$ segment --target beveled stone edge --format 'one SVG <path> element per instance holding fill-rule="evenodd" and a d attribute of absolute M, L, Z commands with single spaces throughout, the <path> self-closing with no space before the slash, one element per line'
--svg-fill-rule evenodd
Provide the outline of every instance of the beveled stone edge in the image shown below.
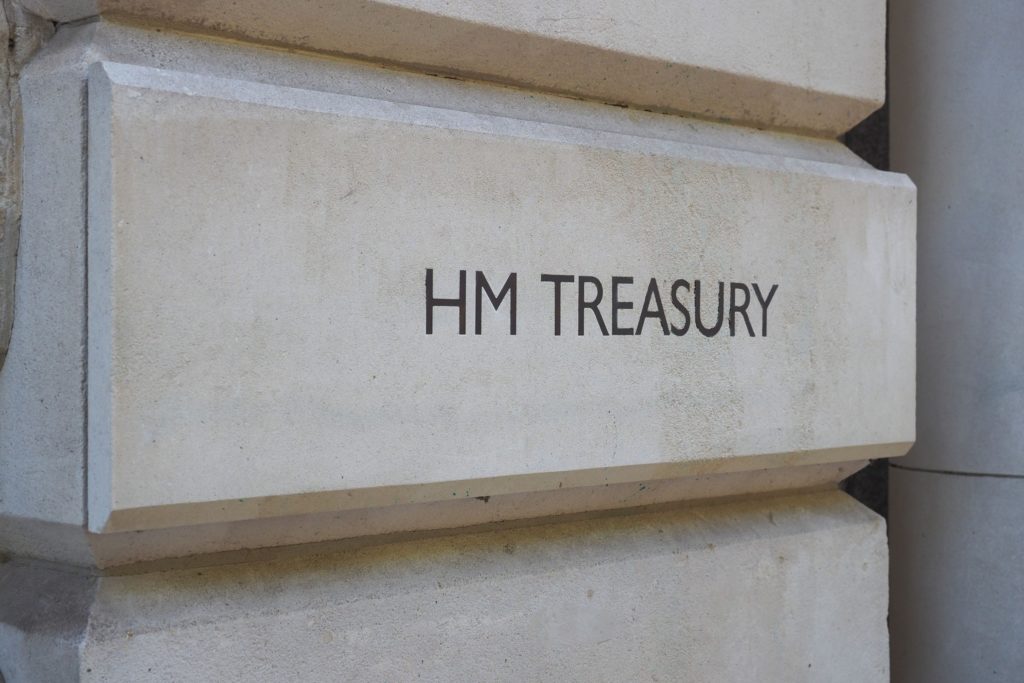
<path fill-rule="evenodd" d="M 144 506 L 118 502 L 114 488 L 113 449 L 109 427 L 111 387 L 109 382 L 110 270 L 112 266 L 106 245 L 111 221 L 109 194 L 100 190 L 109 185 L 113 87 L 124 87 L 251 103 L 269 107 L 377 119 L 490 135 L 520 137 L 555 143 L 604 147 L 631 152 L 651 152 L 768 169 L 784 168 L 787 174 L 808 174 L 913 191 L 913 184 L 902 175 L 824 162 L 785 158 L 681 142 L 584 129 L 532 120 L 481 114 L 465 117 L 457 110 L 332 93 L 98 60 L 90 65 L 88 78 L 89 304 L 89 390 L 88 529 L 96 533 L 160 528 L 418 503 L 469 497 L 531 493 L 567 487 L 583 487 L 776 467 L 902 455 L 910 447 L 910 440 L 884 444 L 700 460 L 517 475 L 368 488 L 310 492 Z"/>
<path fill-rule="evenodd" d="M 88 530 L 96 534 L 162 529 L 205 524 L 347 512 L 354 510 L 374 510 L 377 515 L 384 509 L 471 499 L 486 501 L 496 496 L 542 494 L 562 495 L 575 489 L 621 485 L 645 486 L 650 482 L 673 480 L 692 483 L 708 477 L 726 476 L 727 485 L 713 495 L 720 496 L 736 495 L 739 491 L 729 486 L 727 475 L 745 475 L 749 482 L 738 476 L 731 477 L 742 491 L 759 489 L 756 479 L 769 473 L 778 473 L 784 480 L 788 469 L 894 457 L 905 454 L 912 442 L 900 442 L 761 455 L 589 469 L 564 472 L 551 472 L 346 490 L 319 491 L 249 498 L 191 502 L 141 507 L 118 507 L 106 509 L 90 504 Z M 707 497 L 704 492 L 691 490 L 672 495 L 674 500 Z"/>
<path fill-rule="evenodd" d="M 117 0 L 22 0 L 22 4 L 37 15 L 62 23 L 101 18 L 122 23 L 163 28 L 368 61 L 418 72 L 494 83 L 643 110 L 836 139 L 882 106 L 885 100 L 884 79 L 870 92 L 836 92 L 799 86 L 787 82 L 716 69 L 708 65 L 669 62 L 637 53 L 600 48 L 594 45 L 485 24 L 372 1 L 337 9 L 333 14 L 318 6 L 317 24 L 339 22 L 348 27 L 356 22 L 361 28 L 354 35 L 372 35 L 395 26 L 418 25 L 417 31 L 403 31 L 402 55 L 391 54 L 372 45 L 372 40 L 354 44 L 282 29 L 280 23 L 247 8 L 244 3 L 226 17 L 213 20 L 171 3 L 152 3 L 143 7 L 125 7 Z M 433 29 L 451 30 L 461 25 L 486 34 L 489 39 L 476 41 L 478 52 L 432 57 L 437 47 Z M 507 45 L 512 43 L 519 52 L 555 53 L 542 71 L 502 61 L 513 69 L 507 74 L 499 74 L 487 66 L 508 52 Z M 585 74 L 566 65 L 589 64 Z M 419 21 L 400 18 L 410 14 L 422 15 Z M 639 84 L 635 70 L 647 76 Z M 723 84 L 732 97 L 723 98 Z M 674 82 L 683 77 L 686 88 Z"/>
<path fill-rule="evenodd" d="M 330 114 L 476 133 L 632 152 L 651 153 L 710 162 L 741 165 L 768 170 L 778 170 L 782 161 L 786 173 L 824 176 L 868 184 L 916 189 L 911 180 L 903 174 L 873 168 L 727 147 L 542 121 L 520 116 L 473 113 L 471 118 L 461 109 L 295 87 L 236 78 L 228 78 L 121 62 L 101 57 L 89 66 L 89 87 L 102 87 L 104 96 L 109 97 L 109 87 L 120 86 L 314 113 Z"/>
<path fill-rule="evenodd" d="M 408 540 L 541 525 L 667 509 L 837 491 L 837 483 L 867 465 L 867 460 L 857 460 L 622 484 L 610 484 L 557 491 L 502 495 L 362 509 L 110 533 L 92 533 L 83 527 L 24 518 L 0 517 L 0 554 L 98 573 L 129 574 L 174 568 L 258 561 L 277 557 L 329 553 Z"/>

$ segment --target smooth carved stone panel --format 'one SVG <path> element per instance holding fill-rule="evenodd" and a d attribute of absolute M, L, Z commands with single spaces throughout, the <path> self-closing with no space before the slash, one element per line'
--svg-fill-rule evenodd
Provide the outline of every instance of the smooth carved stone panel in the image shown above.
<path fill-rule="evenodd" d="M 914 187 L 902 175 L 505 118 L 108 63 L 94 65 L 89 80 L 89 424 L 89 527 L 105 531 L 379 506 L 902 454 L 914 437 Z"/>
<path fill-rule="evenodd" d="M 542 2 L 511 2 L 507 0 L 289 0 L 249 0 L 245 2 L 158 0 L 25 0 L 29 9 L 63 23 L 97 15 L 175 26 L 409 66 L 414 69 L 503 82 L 662 111 L 683 112 L 703 117 L 838 135 L 852 127 L 884 103 L 885 92 L 885 45 L 886 5 L 884 0 L 819 0 L 800 2 L 789 0 L 629 0 L 546 0 Z"/>

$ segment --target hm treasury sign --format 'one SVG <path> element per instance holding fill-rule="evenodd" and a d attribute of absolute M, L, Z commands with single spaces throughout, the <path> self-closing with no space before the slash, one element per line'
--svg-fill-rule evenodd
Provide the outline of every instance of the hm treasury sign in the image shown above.
<path fill-rule="evenodd" d="M 691 283 L 684 279 L 673 280 L 670 285 L 672 313 L 679 320 L 670 324 L 657 278 L 651 278 L 643 295 L 643 303 L 634 328 L 632 324 L 620 325 L 620 316 L 634 308 L 634 302 L 623 298 L 621 291 L 634 283 L 634 277 L 611 276 L 609 311 L 611 332 L 600 307 L 605 294 L 601 280 L 593 276 L 556 274 L 542 274 L 539 281 L 552 284 L 553 300 L 551 314 L 554 336 L 562 335 L 563 304 L 562 285 L 577 284 L 575 301 L 577 334 L 583 337 L 588 313 L 592 315 L 601 335 L 641 335 L 647 320 L 655 321 L 664 335 L 685 336 L 691 327 L 691 312 L 680 296 L 684 289 L 687 295 L 691 292 Z M 768 307 L 779 285 L 772 285 L 765 297 L 757 283 L 748 284 L 731 282 L 728 286 L 728 335 L 735 336 L 738 317 L 752 337 L 756 335 L 748 314 L 752 289 L 760 306 L 761 336 L 767 336 Z M 511 273 L 496 294 L 482 271 L 475 271 L 475 334 L 482 334 L 484 297 L 496 310 L 508 296 L 509 334 L 516 335 L 518 315 L 517 309 L 518 273 Z M 458 310 L 458 334 L 466 334 L 466 313 L 467 307 L 466 270 L 459 270 L 457 298 L 444 298 L 434 295 L 434 274 L 432 269 L 426 269 L 426 334 L 433 334 L 435 308 L 452 307 Z M 695 327 L 704 336 L 713 337 L 722 330 L 726 315 L 724 311 L 726 283 L 717 282 L 717 303 L 708 301 L 709 293 L 704 295 L 705 316 L 707 307 L 716 309 L 714 324 L 706 326 L 701 319 L 701 281 L 695 279 L 692 284 Z M 583 293 L 586 286 L 593 288 L 590 294 Z"/>
<path fill-rule="evenodd" d="M 900 176 L 801 154 L 780 135 L 776 153 L 349 96 L 106 63 L 94 65 L 89 80 L 88 368 L 89 526 L 100 532 L 449 499 L 859 459 L 903 452 L 913 438 L 914 344 L 914 187 Z"/>

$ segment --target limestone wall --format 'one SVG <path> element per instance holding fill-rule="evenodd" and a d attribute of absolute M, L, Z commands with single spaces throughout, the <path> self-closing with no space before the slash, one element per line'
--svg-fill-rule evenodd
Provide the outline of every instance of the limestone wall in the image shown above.
<path fill-rule="evenodd" d="M 0 542 L 3 549 L 0 666 L 8 680 L 214 680 L 478 678 L 608 680 L 884 680 L 887 675 L 885 533 L 880 521 L 834 488 L 869 459 L 902 455 L 915 439 L 916 191 L 909 178 L 871 168 L 835 139 L 879 105 L 884 97 L 883 4 L 827 2 L 799 11 L 788 4 L 620 3 L 144 3 L 34 0 L 16 8 L 38 35 L 55 32 L 12 80 L 24 115 L 11 118 L 9 201 L 22 209 L 16 263 L 3 274 L 14 306 L 10 345 L 0 376 Z M 33 619 L 54 572 L 66 572 L 70 608 Z"/>

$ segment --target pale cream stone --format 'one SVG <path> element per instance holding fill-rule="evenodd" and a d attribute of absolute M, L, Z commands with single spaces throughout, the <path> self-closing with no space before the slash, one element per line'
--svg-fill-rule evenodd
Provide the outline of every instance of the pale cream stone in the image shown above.
<path fill-rule="evenodd" d="M 443 680 L 730 681 L 877 683 L 888 680 L 886 546 L 884 521 L 841 493 L 830 492 L 393 544 L 337 554 L 116 576 L 86 577 L 62 573 L 55 592 L 52 568 L 11 563 L 0 567 L 0 651 L 9 683 L 44 680 L 121 681 Z M 62 599 L 43 615 L 24 596 L 45 591 Z M 7 649 L 34 623 L 36 646 Z"/>
<path fill-rule="evenodd" d="M 196 553 L 232 552 L 119 570 L 128 576 L 16 561 L 0 564 L 0 668 L 9 683 L 36 680 L 233 680 L 453 678 L 629 680 L 652 672 L 662 678 L 872 681 L 886 679 L 884 531 L 880 520 L 835 492 L 405 542 L 310 558 L 308 546 L 255 552 L 261 546 L 370 535 L 349 547 L 383 543 L 382 536 L 669 501 L 829 486 L 861 458 L 902 453 L 913 436 L 913 187 L 902 177 L 871 172 L 837 143 L 610 108 L 523 92 L 100 23 L 62 28 L 22 85 L 26 101 L 26 237 L 18 257 L 22 281 L 10 357 L 0 379 L 0 548 L 73 563 L 112 565 Z M 550 297 L 521 280 L 519 335 L 497 336 L 504 310 L 490 316 L 482 336 L 450 334 L 422 334 L 422 287 L 427 258 L 440 276 L 462 268 L 536 276 L 535 267 L 596 276 L 780 283 L 767 337 L 580 337 L 549 334 Z M 745 74 L 729 84 L 768 125 L 791 126 L 819 96 L 825 113 L 806 127 L 827 132 L 867 105 L 855 94 L 797 90 Z M 584 45 L 568 23 L 563 66 L 582 74 L 620 47 Z M 423 36 L 489 20 L 478 7 L 450 7 Z M 479 34 L 501 51 L 520 44 L 508 16 Z M 172 14 L 180 4 L 204 16 L 227 3 L 146 4 L 162 21 L 196 23 Z M 445 7 L 339 4 L 375 24 L 385 12 Z M 641 58 L 617 80 L 662 85 Z M 83 480 L 88 470 L 89 527 L 83 531 Z M 716 99 L 695 84 L 675 91 Z M 305 22 L 310 7 L 297 2 L 289 10 Z"/>
<path fill-rule="evenodd" d="M 562 0 L 530 3 L 495 0 L 396 0 L 341 2 L 251 0 L 247 2 L 148 0 L 28 0 L 25 4 L 34 11 L 62 22 L 98 15 L 153 22 L 401 64 L 420 69 L 519 84 L 611 102 L 768 126 L 804 130 L 834 135 L 847 130 L 880 106 L 884 99 L 885 3 L 881 0 L 824 0 L 796 3 L 786 0 L 761 0 L 753 6 L 744 0 L 633 0 Z"/>
<path fill-rule="evenodd" d="M 638 149 L 706 150 L 791 168 L 826 169 L 856 178 L 894 179 L 871 172 L 845 148 L 834 142 L 630 111 L 496 87 L 407 74 L 344 61 L 314 59 L 296 54 L 98 22 L 63 28 L 28 68 L 19 83 L 26 102 L 25 229 L 19 251 L 19 285 L 13 343 L 0 379 L 0 543 L 5 551 L 102 566 L 175 555 L 472 524 L 643 504 L 665 500 L 753 493 L 827 484 L 858 465 L 848 462 L 874 454 L 902 452 L 903 444 L 827 452 L 828 457 L 848 461 L 790 468 L 804 458 L 771 459 L 772 469 L 710 472 L 669 480 L 645 478 L 608 486 L 597 486 L 495 495 L 488 505 L 474 498 L 401 504 L 384 515 L 379 507 L 338 512 L 336 496 L 300 497 L 301 506 L 281 506 L 288 499 L 232 511 L 238 521 L 209 522 L 201 508 L 171 521 L 185 526 L 148 533 L 83 534 L 84 389 L 85 207 L 84 72 L 90 62 L 107 59 L 215 75 L 230 82 L 253 81 L 425 107 L 429 110 L 457 108 L 464 119 L 477 115 L 546 123 L 597 139 L 633 140 Z M 757 460 L 746 460 L 742 466 L 761 466 Z"/>
<path fill-rule="evenodd" d="M 84 547 L 85 401 L 85 209 L 86 125 L 81 116 L 86 106 L 85 74 L 90 63 L 103 59 L 342 94 L 503 116 L 758 153 L 844 164 L 864 165 L 840 144 L 830 141 L 633 111 L 513 89 L 413 74 L 347 60 L 324 59 L 237 42 L 219 41 L 98 21 L 62 27 L 20 73 L 12 98 L 20 94 L 25 113 L 22 123 L 22 234 L 17 243 L 17 268 L 3 272 L 9 287 L 16 272 L 15 317 L 9 351 L 0 374 L 0 548 L 67 557 L 69 549 Z M 13 255 L 14 231 L 5 232 L 5 255 Z M 20 33 L 15 47 L 20 60 L 29 41 Z"/>
<path fill-rule="evenodd" d="M 833 463 L 574 488 L 395 505 L 380 507 L 185 525 L 141 531 L 91 533 L 77 527 L 21 518 L 0 517 L 0 536 L 4 541 L 4 550 L 10 554 L 101 568 L 154 563 L 166 566 L 174 558 L 202 555 L 205 562 L 225 562 L 254 559 L 255 554 L 276 553 L 277 546 L 288 546 L 298 553 L 309 552 L 304 544 L 317 543 L 321 551 L 379 543 L 382 537 L 397 540 L 454 532 L 539 523 L 556 517 L 564 519 L 592 513 L 646 507 L 680 501 L 695 502 L 740 496 L 775 495 L 789 491 L 833 489 L 839 481 L 862 467 L 865 462 Z"/>
<path fill-rule="evenodd" d="M 914 191 L 904 177 L 874 171 L 528 121 L 117 64 L 94 65 L 89 84 L 89 528 L 98 532 L 473 497 L 901 454 L 913 438 Z M 666 308 L 673 279 L 779 284 L 763 338 L 762 317 L 752 313 L 752 339 L 738 320 L 739 335 L 665 337 L 654 320 L 642 337 L 609 337 L 576 335 L 574 288 L 562 295 L 564 335 L 553 336 L 553 290 L 543 272 L 595 276 L 632 275 L 630 324 L 635 324 L 648 278 L 659 278 Z M 517 336 L 508 335 L 508 312 L 488 313 L 478 337 L 471 302 L 466 335 L 458 335 L 455 311 L 438 311 L 435 334 L 424 334 L 426 269 L 436 272 L 437 296 L 454 296 L 459 269 L 482 270 L 496 289 L 513 270 L 519 274 Z"/>

